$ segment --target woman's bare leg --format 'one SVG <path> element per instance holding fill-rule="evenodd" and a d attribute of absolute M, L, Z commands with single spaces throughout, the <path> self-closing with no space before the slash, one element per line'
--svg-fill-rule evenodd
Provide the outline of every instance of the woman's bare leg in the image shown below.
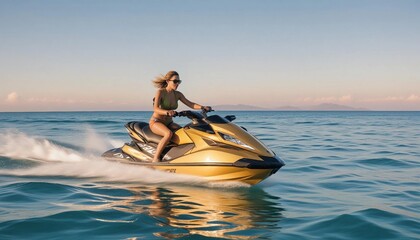
<path fill-rule="evenodd" d="M 179 129 L 182 128 L 181 126 L 174 122 L 170 123 L 172 124 L 169 124 L 168 128 L 173 132 L 174 132 Z"/>
<path fill-rule="evenodd" d="M 159 143 L 157 147 L 156 152 L 154 157 L 153 162 L 160 162 L 160 156 L 163 150 L 168 143 L 171 139 L 173 134 L 171 130 L 162 123 L 160 122 L 156 122 L 149 128 L 151 129 L 153 133 L 157 134 L 163 137 Z"/>

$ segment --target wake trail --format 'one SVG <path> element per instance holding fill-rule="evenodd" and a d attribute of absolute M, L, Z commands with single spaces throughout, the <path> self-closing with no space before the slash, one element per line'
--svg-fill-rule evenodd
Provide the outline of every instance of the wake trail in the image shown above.
<path fill-rule="evenodd" d="M 54 162 L 61 162 L 65 161 L 70 162 L 75 162 L 82 161 L 83 157 L 77 152 L 67 148 L 60 146 L 56 145 L 45 139 L 41 139 L 29 136 L 23 133 L 16 131 L 9 131 L 0 135 L 0 156 L 3 156 L 15 159 L 19 159 L 36 160 Z"/>
<path fill-rule="evenodd" d="M 56 144 L 46 139 L 42 138 L 29 136 L 21 132 L 15 131 L 9 131 L 5 133 L 0 133 L 0 156 L 7 157 L 14 161 L 25 160 L 30 160 L 39 162 L 41 163 L 31 168 L 0 169 L 0 175 L 25 176 L 50 177 L 92 178 L 96 181 L 107 182 L 157 184 L 180 184 L 200 186 L 228 188 L 233 187 L 247 187 L 248 185 L 234 182 L 214 183 L 209 182 L 200 177 L 168 173 L 141 166 L 132 165 L 108 161 L 100 157 L 100 153 L 111 147 L 119 147 L 122 145 L 121 141 L 105 138 L 96 133 L 93 129 L 86 129 L 87 136 L 85 139 L 87 143 L 83 147 L 87 146 L 84 153 Z"/>

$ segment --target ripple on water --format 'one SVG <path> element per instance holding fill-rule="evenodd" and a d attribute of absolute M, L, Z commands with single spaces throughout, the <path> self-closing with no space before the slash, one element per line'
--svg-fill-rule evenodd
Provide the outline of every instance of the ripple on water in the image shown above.
<path fill-rule="evenodd" d="M 335 126 L 342 125 L 340 123 L 333 122 L 331 123 L 327 123 L 321 124 L 319 125 L 328 126 Z"/>
<path fill-rule="evenodd" d="M 398 222 L 402 219 L 400 215 L 378 209 L 372 208 L 348 214 L 334 215 L 331 219 L 318 221 L 317 223 L 306 226 L 301 230 L 312 237 L 319 236 L 318 239 L 332 238 L 341 239 L 401 239 L 401 237 L 409 238 L 411 236 L 402 236 L 399 228 L 406 228 L 407 224 L 403 226 Z M 416 224 L 416 221 L 412 220 L 410 224 Z"/>
<path fill-rule="evenodd" d="M 356 163 L 360 164 L 360 165 L 372 167 L 389 168 L 397 167 L 402 168 L 410 167 L 413 165 L 409 163 L 410 162 L 395 159 L 393 158 L 368 158 L 370 159 L 366 159 L 356 160 Z"/>
<path fill-rule="evenodd" d="M 32 236 L 36 235 L 38 239 L 47 239 L 51 237 L 51 231 L 66 233 L 75 236 L 82 234 L 84 238 L 91 237 L 106 239 L 111 235 L 117 239 L 116 228 L 123 236 L 129 234 L 137 235 L 140 229 L 157 228 L 155 219 L 145 214 L 132 216 L 134 215 L 114 210 L 94 211 L 80 210 L 78 211 L 67 211 L 43 217 L 9 221 L 2 224 L 0 230 L 3 236 L 13 237 L 15 239 L 24 239 L 28 237 L 28 231 Z M 154 237 L 149 232 L 148 237 Z"/>
<path fill-rule="evenodd" d="M 305 124 L 309 124 L 307 125 L 315 124 L 315 122 L 311 121 L 299 121 L 294 123 L 298 125 Z"/>
<path fill-rule="evenodd" d="M 62 194 L 72 193 L 72 187 L 65 185 L 56 183 L 38 182 L 18 182 L 20 183 L 15 183 L 9 184 L 5 186 L 2 186 L 3 189 L 9 189 L 6 191 L 10 192 L 14 192 L 24 194 L 28 196 L 32 196 L 36 197 L 36 195 L 45 194 L 53 194 L 56 196 Z"/>
<path fill-rule="evenodd" d="M 377 185 L 377 183 L 372 181 L 360 180 L 353 180 L 355 179 L 348 180 L 344 180 L 345 178 L 344 176 L 338 175 L 337 176 L 331 177 L 325 180 L 323 180 L 317 183 L 318 187 L 345 192 L 371 192 L 373 187 Z"/>
<path fill-rule="evenodd" d="M 308 165 L 310 166 L 305 166 L 288 169 L 288 171 L 296 173 L 317 173 L 331 170 L 328 168 L 315 165 Z"/>

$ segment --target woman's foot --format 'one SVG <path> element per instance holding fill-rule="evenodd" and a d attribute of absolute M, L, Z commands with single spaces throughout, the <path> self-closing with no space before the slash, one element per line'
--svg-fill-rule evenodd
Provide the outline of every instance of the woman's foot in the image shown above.
<path fill-rule="evenodd" d="M 153 159 L 152 163 L 153 161 L 153 163 L 157 163 L 161 161 L 159 158 L 155 158 L 157 159 Z"/>

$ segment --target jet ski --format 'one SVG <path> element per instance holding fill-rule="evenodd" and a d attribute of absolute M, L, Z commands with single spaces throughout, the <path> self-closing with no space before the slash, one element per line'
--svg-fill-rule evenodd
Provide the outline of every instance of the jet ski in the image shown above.
<path fill-rule="evenodd" d="M 286 164 L 277 155 L 243 127 L 239 126 L 232 122 L 237 118 L 233 114 L 223 117 L 216 115 L 207 116 L 207 111 L 185 111 L 177 112 L 175 116 L 189 118 L 192 122 L 175 131 L 171 140 L 164 150 L 161 156 L 161 162 L 152 162 L 158 144 L 162 137 L 153 133 L 146 122 L 128 122 L 125 126 L 132 141 L 123 145 L 122 147 L 109 150 L 102 155 L 105 159 L 120 162 L 145 166 L 155 169 L 173 173 L 199 176 L 211 181 L 238 181 L 253 185 L 258 183 L 275 173 Z"/>

